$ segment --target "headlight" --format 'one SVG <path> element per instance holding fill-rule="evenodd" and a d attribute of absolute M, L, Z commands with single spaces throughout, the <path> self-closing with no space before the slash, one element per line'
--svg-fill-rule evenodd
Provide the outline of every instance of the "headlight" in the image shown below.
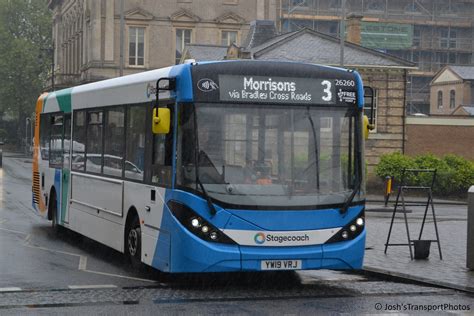
<path fill-rule="evenodd" d="M 208 222 L 200 216 L 194 212 L 191 208 L 179 202 L 173 201 L 169 201 L 167 205 L 171 212 L 182 225 L 192 233 L 198 237 L 206 241 L 213 242 L 223 243 L 228 244 L 236 244 L 234 241 L 224 234 L 217 228 Z"/>
<path fill-rule="evenodd" d="M 360 235 L 364 229 L 365 221 L 364 208 L 350 223 L 345 226 L 337 233 L 326 242 L 326 244 L 331 243 L 337 242 L 346 241 L 353 239 Z"/>

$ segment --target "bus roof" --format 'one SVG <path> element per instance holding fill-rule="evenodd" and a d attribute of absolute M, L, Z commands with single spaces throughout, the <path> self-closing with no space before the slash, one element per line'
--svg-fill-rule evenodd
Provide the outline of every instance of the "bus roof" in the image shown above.
<path fill-rule="evenodd" d="M 262 69 L 275 69 L 275 63 L 282 67 L 292 69 L 296 67 L 313 68 L 322 72 L 331 73 L 347 73 L 348 69 L 311 64 L 306 64 L 295 62 L 263 61 L 241 60 L 235 60 L 231 61 L 211 61 L 178 65 L 139 73 L 96 82 L 69 88 L 45 94 L 39 98 L 43 98 L 43 112 L 63 112 L 68 113 L 75 109 L 79 109 L 126 104 L 133 104 L 151 102 L 155 99 L 156 83 L 159 78 L 176 77 L 178 86 L 177 92 L 175 96 L 178 102 L 193 102 L 193 88 L 191 84 L 191 67 L 195 65 L 201 66 L 208 66 L 213 69 L 217 64 L 221 64 L 225 68 L 229 67 L 234 68 L 236 63 L 238 63 L 245 68 L 249 68 L 256 69 L 254 64 L 258 63 L 262 65 Z M 166 99 L 171 96 L 161 98 Z M 285 72 L 286 71 L 282 71 L 282 76 Z"/>

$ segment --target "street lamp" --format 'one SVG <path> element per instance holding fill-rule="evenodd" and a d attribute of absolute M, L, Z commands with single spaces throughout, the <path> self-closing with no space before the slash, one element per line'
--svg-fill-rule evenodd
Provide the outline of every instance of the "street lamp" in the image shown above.
<path fill-rule="evenodd" d="M 33 137 L 33 129 L 32 122 L 31 118 L 27 117 L 25 120 L 25 154 L 28 155 L 30 151 L 30 143 L 32 141 Z M 28 128 L 30 131 L 30 142 L 28 140 Z M 29 129 L 28 127 L 29 124 Z"/>

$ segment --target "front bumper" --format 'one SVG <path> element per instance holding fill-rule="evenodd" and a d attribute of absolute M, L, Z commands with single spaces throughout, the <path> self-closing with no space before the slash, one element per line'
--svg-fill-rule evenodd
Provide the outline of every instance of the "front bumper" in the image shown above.
<path fill-rule="evenodd" d="M 207 242 L 192 234 L 170 215 L 176 229 L 171 236 L 171 253 L 169 267 L 169 272 L 174 273 L 197 272 L 216 272 L 261 271 L 261 260 L 301 260 L 303 270 L 315 269 L 361 269 L 363 262 L 366 234 L 365 227 L 363 232 L 353 240 L 320 245 L 289 247 L 264 247 L 232 245 Z"/>

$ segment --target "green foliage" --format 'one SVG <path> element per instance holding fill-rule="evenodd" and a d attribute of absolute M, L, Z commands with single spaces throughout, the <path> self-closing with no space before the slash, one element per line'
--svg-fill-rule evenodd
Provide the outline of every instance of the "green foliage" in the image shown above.
<path fill-rule="evenodd" d="M 377 176 L 385 180 L 386 177 L 389 176 L 393 177 L 396 182 L 400 182 L 401 181 L 403 169 L 412 169 L 416 168 L 415 162 L 412 158 L 397 152 L 388 154 L 382 156 L 380 161 L 375 170 Z M 409 179 L 410 183 L 415 179 Z"/>
<path fill-rule="evenodd" d="M 51 15 L 47 7 L 47 2 L 43 1 L 17 0 L 13 1 L 7 0 L 0 0 L 0 114 L 7 113 L 17 121 L 17 130 L 14 136 L 21 137 L 24 133 L 24 119 L 34 112 L 35 102 L 42 90 L 49 70 L 51 66 L 51 58 L 46 54 L 44 48 L 51 47 Z"/>
<path fill-rule="evenodd" d="M 7 138 L 8 133 L 7 132 L 5 129 L 1 128 L 0 129 L 0 141 L 5 142 L 5 141 Z"/>
<path fill-rule="evenodd" d="M 397 153 L 390 153 L 392 154 L 383 155 L 380 162 L 375 169 L 376 175 L 384 180 L 386 176 L 393 176 L 395 184 L 400 184 L 403 169 L 436 169 L 437 173 L 435 182 L 433 188 L 435 194 L 443 196 L 464 194 L 472 184 L 474 186 L 474 163 L 456 155 L 448 155 L 442 158 L 437 157 L 431 154 L 421 155 L 413 158 Z M 406 179 L 405 183 L 409 185 L 431 186 L 431 175 L 427 173 L 410 173 L 410 177 Z"/>

